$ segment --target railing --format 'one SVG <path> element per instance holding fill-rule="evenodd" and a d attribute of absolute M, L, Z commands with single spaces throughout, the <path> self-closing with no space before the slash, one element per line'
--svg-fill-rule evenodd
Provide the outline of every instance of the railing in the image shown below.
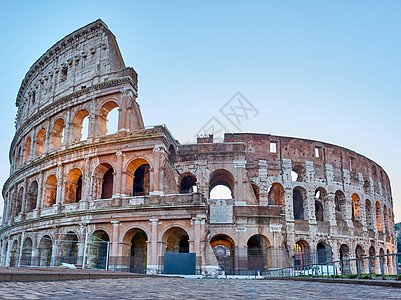
<path fill-rule="evenodd" d="M 393 254 L 386 254 L 349 259 L 345 259 L 316 264 L 317 263 L 299 266 L 270 270 L 263 273 L 265 278 L 299 277 L 321 277 L 346 278 L 369 279 L 376 279 L 378 278 L 383 280 L 387 278 L 401 280 L 400 275 L 400 267 L 398 267 L 398 260 L 401 256 L 401 253 L 395 253 Z"/>

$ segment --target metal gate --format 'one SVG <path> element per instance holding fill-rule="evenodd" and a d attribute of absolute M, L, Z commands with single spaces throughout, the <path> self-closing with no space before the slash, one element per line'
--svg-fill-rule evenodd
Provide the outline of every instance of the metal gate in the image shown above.
<path fill-rule="evenodd" d="M 165 253 L 164 260 L 164 274 L 173 274 L 192 275 L 196 275 L 196 253 Z"/>

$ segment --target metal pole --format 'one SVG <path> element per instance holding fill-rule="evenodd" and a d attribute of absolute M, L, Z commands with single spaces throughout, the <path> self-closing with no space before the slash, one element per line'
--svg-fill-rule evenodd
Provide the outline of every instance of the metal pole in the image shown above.
<path fill-rule="evenodd" d="M 381 270 L 382 276 L 383 281 L 384 279 L 384 267 L 383 256 L 380 256 Z"/>
<path fill-rule="evenodd" d="M 18 267 L 20 267 L 21 259 L 22 255 L 23 245 L 24 240 L 25 232 L 22 232 L 20 247 L 18 262 Z"/>
<path fill-rule="evenodd" d="M 107 248 L 106 261 L 105 270 L 108 270 L 109 261 L 109 257 L 110 243 L 111 242 L 107 241 Z"/>
<path fill-rule="evenodd" d="M 82 269 L 85 269 L 86 255 L 87 248 L 88 236 L 88 231 L 86 231 L 85 240 L 84 249 L 83 258 Z"/>
<path fill-rule="evenodd" d="M 360 267 L 360 260 L 358 257 L 356 261 L 357 265 L 357 278 L 359 279 L 361 274 Z"/>
<path fill-rule="evenodd" d="M 398 265 L 398 256 L 397 254 L 393 254 L 395 255 L 395 266 L 396 268 L 397 280 L 401 279 L 399 278 L 400 274 L 400 271 Z"/>
<path fill-rule="evenodd" d="M 369 274 L 369 279 L 372 279 L 371 264 L 371 258 L 370 256 L 368 260 Z"/>

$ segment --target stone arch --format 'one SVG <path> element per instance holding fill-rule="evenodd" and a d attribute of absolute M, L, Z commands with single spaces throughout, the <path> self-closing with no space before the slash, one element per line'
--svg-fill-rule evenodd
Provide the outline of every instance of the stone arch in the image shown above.
<path fill-rule="evenodd" d="M 375 272 L 376 264 L 376 258 L 372 256 L 375 256 L 376 254 L 376 252 L 374 246 L 371 246 L 369 249 L 369 254 L 371 267 L 373 272 Z"/>
<path fill-rule="evenodd" d="M 165 244 L 164 254 L 165 253 L 189 253 L 189 241 L 190 239 L 189 234 L 187 230 L 180 226 L 172 226 L 164 231 L 162 235 L 162 240 Z"/>
<path fill-rule="evenodd" d="M 176 160 L 176 150 L 173 144 L 170 144 L 169 148 L 168 149 L 169 153 L 168 151 L 168 160 L 172 163 L 174 163 Z"/>
<path fill-rule="evenodd" d="M 363 249 L 361 245 L 357 244 L 355 248 L 355 258 L 361 258 L 365 256 L 364 253 Z M 361 260 L 360 263 L 363 264 L 363 260 Z"/>
<path fill-rule="evenodd" d="M 376 207 L 376 221 L 377 231 L 383 231 L 383 212 L 380 204 L 378 200 L 375 205 Z"/>
<path fill-rule="evenodd" d="M 23 162 L 25 163 L 29 160 L 31 152 L 32 142 L 32 141 L 31 137 L 28 137 L 25 142 L 25 145 L 23 155 Z"/>
<path fill-rule="evenodd" d="M 348 259 L 350 259 L 350 252 L 349 247 L 348 245 L 344 243 L 345 244 L 341 244 L 339 251 L 339 255 L 341 263 L 340 264 L 342 273 L 346 273 L 347 272 L 350 265 Z M 345 259 L 345 263 L 344 261 Z"/>
<path fill-rule="evenodd" d="M 195 175 L 189 172 L 187 172 L 183 174 L 181 179 L 180 182 L 180 194 L 183 194 L 197 192 L 197 187 L 196 185 L 197 179 Z"/>
<path fill-rule="evenodd" d="M 128 193 L 134 196 L 145 196 L 149 195 L 150 189 L 150 172 L 151 168 L 149 163 L 147 159 L 141 158 L 136 158 L 128 164 L 126 173 L 127 175 L 126 186 Z"/>
<path fill-rule="evenodd" d="M 233 274 L 235 270 L 235 245 L 234 241 L 230 236 L 223 234 L 219 234 L 214 236 L 210 239 L 210 244 L 212 248 L 217 260 L 220 267 L 225 270 L 226 274 Z"/>
<path fill-rule="evenodd" d="M 341 190 L 337 190 L 335 193 L 335 205 L 336 219 L 337 221 L 342 220 L 340 221 L 345 221 L 347 217 L 346 212 L 346 198 L 344 194 Z"/>
<path fill-rule="evenodd" d="M 89 113 L 86 109 L 82 109 L 78 111 L 77 112 L 74 117 L 71 126 L 71 142 L 74 143 L 78 142 L 87 138 L 87 133 L 85 137 L 82 131 L 84 127 L 84 119 L 89 117 Z"/>
<path fill-rule="evenodd" d="M 87 264 L 89 268 L 106 269 L 107 263 L 109 243 L 110 239 L 108 233 L 101 229 L 97 229 L 92 233 L 91 238 L 90 253 L 92 254 L 88 258 Z"/>
<path fill-rule="evenodd" d="M 262 272 L 267 270 L 269 266 L 268 255 L 268 249 L 270 246 L 270 241 L 263 235 L 258 234 L 250 237 L 247 242 L 248 270 L 254 271 L 258 270 L 258 271 Z"/>
<path fill-rule="evenodd" d="M 123 237 L 125 248 L 124 252 L 130 259 L 129 264 L 130 272 L 139 273 L 145 273 L 147 268 L 147 256 L 148 236 L 147 232 L 143 229 L 138 227 L 134 227 L 127 230 Z"/>
<path fill-rule="evenodd" d="M 352 220 L 354 220 L 358 222 L 361 222 L 362 214 L 361 207 L 361 203 L 359 195 L 357 193 L 353 193 L 351 197 L 352 201 Z"/>
<path fill-rule="evenodd" d="M 21 186 L 18 191 L 15 203 L 15 216 L 17 216 L 20 212 L 21 214 L 22 209 L 23 197 L 24 192 L 24 188 Z"/>
<path fill-rule="evenodd" d="M 53 128 L 51 134 L 51 150 L 54 150 L 60 148 L 64 140 L 65 126 L 65 122 L 63 118 L 60 118 L 54 123 Z"/>
<path fill-rule="evenodd" d="M 77 264 L 78 260 L 78 249 L 79 239 L 77 234 L 73 231 L 68 231 L 63 237 L 61 251 L 61 262 L 64 262 L 72 264 Z"/>
<path fill-rule="evenodd" d="M 26 198 L 26 212 L 30 212 L 36 209 L 38 193 L 38 184 L 36 180 L 34 180 L 29 186 Z"/>
<path fill-rule="evenodd" d="M 310 254 L 309 245 L 306 241 L 302 240 L 300 240 L 295 243 L 294 248 L 294 266 L 296 267 L 308 265 L 311 263 L 310 258 Z"/>
<path fill-rule="evenodd" d="M 253 182 L 251 182 L 251 185 L 253 193 L 256 199 L 258 205 L 260 205 L 260 190 L 257 184 Z"/>
<path fill-rule="evenodd" d="M 97 136 L 103 136 L 107 134 L 111 134 L 116 132 L 112 132 L 108 133 L 108 124 L 109 122 L 108 117 L 111 112 L 116 109 L 119 110 L 119 106 L 117 102 L 116 101 L 112 99 L 107 99 L 101 106 L 99 111 L 97 129 Z M 117 129 L 118 131 L 118 126 L 119 112 L 118 115 L 117 120 L 112 120 L 117 123 Z"/>
<path fill-rule="evenodd" d="M 11 246 L 10 255 L 10 264 L 9 262 L 10 267 L 16 267 L 18 262 L 18 254 L 19 256 L 18 249 L 18 240 L 16 239 L 12 242 Z"/>
<path fill-rule="evenodd" d="M 39 248 L 39 266 L 51 266 L 52 260 L 53 245 L 53 241 L 50 235 L 45 235 L 40 239 Z"/>
<path fill-rule="evenodd" d="M 270 187 L 268 194 L 268 204 L 271 205 L 277 205 L 284 206 L 285 204 L 285 190 L 283 186 L 279 183 L 272 183 L 272 184 Z"/>
<path fill-rule="evenodd" d="M 218 199 L 221 194 L 224 199 L 232 199 L 234 195 L 234 178 L 232 174 L 228 170 L 222 169 L 217 169 L 210 174 L 209 179 L 209 199 Z"/>
<path fill-rule="evenodd" d="M 92 186 L 95 199 L 108 199 L 112 198 L 113 194 L 114 184 L 114 168 L 110 163 L 106 162 L 102 162 L 94 169 L 93 174 L 93 181 Z"/>
<path fill-rule="evenodd" d="M 44 153 L 45 149 L 46 133 L 46 132 L 45 128 L 42 128 L 38 133 L 36 137 L 35 144 L 36 153 L 34 153 L 38 156 L 40 156 Z"/>
<path fill-rule="evenodd" d="M 43 206 L 45 207 L 49 207 L 53 206 L 56 202 L 57 190 L 57 179 L 56 175 L 52 174 L 47 178 L 44 190 L 44 195 Z"/>
<path fill-rule="evenodd" d="M 64 203 L 75 203 L 79 202 L 82 198 L 82 190 L 83 176 L 82 171 L 78 168 L 74 168 L 69 171 L 65 183 L 65 194 Z"/>
<path fill-rule="evenodd" d="M 320 264 L 324 264 L 329 262 L 332 261 L 332 250 L 329 244 L 323 241 L 321 241 L 317 244 L 316 248 L 317 254 L 317 263 Z"/>
<path fill-rule="evenodd" d="M 31 237 L 27 237 L 23 242 L 22 247 L 20 263 L 20 265 L 26 266 L 30 266 L 32 261 L 32 256 L 33 242 Z"/>
<path fill-rule="evenodd" d="M 302 187 L 298 186 L 293 189 L 293 213 L 294 219 L 304 220 L 307 216 L 307 210 L 306 212 L 307 205 L 307 201 L 306 190 Z"/>
<path fill-rule="evenodd" d="M 327 196 L 327 192 L 324 188 L 320 187 L 315 190 L 315 217 L 317 221 L 327 221 L 329 220 L 328 211 Z"/>
<path fill-rule="evenodd" d="M 306 172 L 306 168 L 301 165 L 294 165 L 292 168 L 291 175 L 292 181 L 298 182 L 302 182 L 305 180 Z"/>

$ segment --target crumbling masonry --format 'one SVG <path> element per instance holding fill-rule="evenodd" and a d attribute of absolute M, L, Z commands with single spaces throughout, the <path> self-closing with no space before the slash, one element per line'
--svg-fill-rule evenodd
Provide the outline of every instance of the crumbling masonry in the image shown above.
<path fill-rule="evenodd" d="M 261 134 L 226 134 L 222 143 L 213 143 L 213 136 L 199 137 L 196 144 L 180 144 L 165 126 L 145 127 L 137 100 L 137 74 L 133 68 L 125 66 L 114 36 L 102 21 L 98 20 L 63 38 L 34 63 L 23 80 L 17 98 L 16 132 L 10 148 L 11 173 L 3 188 L 4 205 L 3 226 L 0 231 L 1 266 L 15 265 L 22 255 L 41 258 L 39 265 L 51 265 L 43 258 L 64 255 L 84 257 L 85 235 L 89 233 L 109 242 L 110 264 L 135 266 L 135 256 L 141 257 L 141 270 L 149 273 L 161 271 L 165 252 L 196 253 L 196 267 L 200 273 L 224 267 L 229 272 L 239 272 L 243 269 L 260 270 L 283 266 L 283 262 L 302 265 L 307 254 L 326 250 L 334 260 L 395 252 L 393 206 L 389 178 L 383 169 L 373 161 L 348 149 L 318 141 Z M 118 108 L 118 132 L 107 135 L 108 114 Z M 231 195 L 224 199 L 211 199 L 210 192 L 217 187 L 229 188 Z M 72 246 L 65 251 L 54 246 L 57 239 L 70 242 Z M 83 137 L 83 121 L 88 119 L 88 135 Z M 394 262 L 389 258 L 388 267 L 394 273 Z"/>

